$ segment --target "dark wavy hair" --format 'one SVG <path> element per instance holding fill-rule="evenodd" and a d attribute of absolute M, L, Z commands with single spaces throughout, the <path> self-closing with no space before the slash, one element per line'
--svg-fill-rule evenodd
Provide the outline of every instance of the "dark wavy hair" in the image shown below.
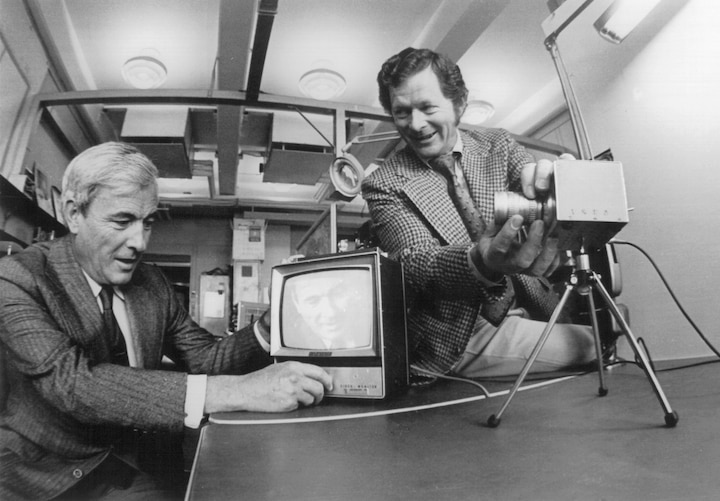
<path fill-rule="evenodd" d="M 379 99 L 382 106 L 387 113 L 391 115 L 390 89 L 399 86 L 410 77 L 430 67 L 438 78 L 443 95 L 452 102 L 456 110 L 462 111 L 467 101 L 468 91 L 459 67 L 447 57 L 428 49 L 417 49 L 409 47 L 386 60 L 377 76 L 379 91 Z"/>

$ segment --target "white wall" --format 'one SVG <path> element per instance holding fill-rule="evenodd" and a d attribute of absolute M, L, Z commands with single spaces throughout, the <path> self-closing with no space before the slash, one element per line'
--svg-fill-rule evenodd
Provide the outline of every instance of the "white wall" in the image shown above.
<path fill-rule="evenodd" d="M 717 137 L 720 132 L 720 5 L 714 0 L 664 0 L 622 45 L 616 46 L 600 40 L 596 62 L 614 58 L 628 64 L 615 72 L 599 73 L 592 60 L 565 60 L 577 91 L 595 155 L 609 147 L 624 166 L 629 205 L 634 208 L 628 225 L 616 237 L 641 246 L 654 258 L 687 311 L 713 344 L 720 346 L 720 309 L 714 287 L 720 277 L 720 263 L 714 254 L 720 246 L 720 238 L 715 225 L 720 222 L 720 168 L 717 152 Z M 654 359 L 701 356 L 712 354 L 674 304 L 648 260 L 632 247 L 618 246 L 624 285 L 621 301 L 630 306 L 632 331 L 645 340 Z M 653 25 L 665 25 L 658 31 Z"/>
<path fill-rule="evenodd" d="M 42 46 L 34 34 L 34 29 L 25 9 L 24 3 L 14 0 L 0 0 L 0 29 L 5 47 L 18 63 L 19 69 L 28 85 L 28 97 L 41 91 L 48 73 L 48 67 Z M 15 128 L 12 132 L 0 171 L 6 178 L 11 174 L 20 172 L 22 162 L 30 133 L 31 99 L 26 99 L 21 108 Z"/>

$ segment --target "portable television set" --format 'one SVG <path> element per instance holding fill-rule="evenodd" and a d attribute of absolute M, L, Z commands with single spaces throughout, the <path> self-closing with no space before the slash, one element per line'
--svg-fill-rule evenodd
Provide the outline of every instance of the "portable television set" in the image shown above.
<path fill-rule="evenodd" d="M 408 363 L 404 280 L 401 264 L 386 257 L 377 249 L 365 249 L 359 251 L 327 255 L 275 266 L 272 271 L 271 284 L 271 355 L 278 361 L 296 360 L 321 366 L 333 376 L 334 388 L 325 396 L 353 398 L 383 399 L 407 389 L 409 376 Z"/>

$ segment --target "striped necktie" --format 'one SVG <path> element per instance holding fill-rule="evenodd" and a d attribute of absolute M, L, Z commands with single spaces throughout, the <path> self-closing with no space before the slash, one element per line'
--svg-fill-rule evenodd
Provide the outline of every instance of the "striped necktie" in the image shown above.
<path fill-rule="evenodd" d="M 123 365 L 129 365 L 125 340 L 114 315 L 112 307 L 113 297 L 114 292 L 111 285 L 104 285 L 100 293 L 100 297 L 103 309 L 103 318 L 110 342 L 111 350 L 111 361 L 116 364 Z"/>

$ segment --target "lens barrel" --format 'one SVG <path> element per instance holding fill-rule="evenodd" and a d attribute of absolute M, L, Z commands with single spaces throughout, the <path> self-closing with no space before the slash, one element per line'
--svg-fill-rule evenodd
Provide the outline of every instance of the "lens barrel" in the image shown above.
<path fill-rule="evenodd" d="M 496 192 L 494 196 L 494 214 L 495 224 L 500 227 L 510 218 L 516 214 L 522 215 L 524 224 L 528 225 L 538 219 L 543 220 L 548 226 L 555 222 L 555 209 L 554 199 L 550 196 L 545 200 L 534 200 L 528 199 L 521 194 L 512 192 Z"/>

